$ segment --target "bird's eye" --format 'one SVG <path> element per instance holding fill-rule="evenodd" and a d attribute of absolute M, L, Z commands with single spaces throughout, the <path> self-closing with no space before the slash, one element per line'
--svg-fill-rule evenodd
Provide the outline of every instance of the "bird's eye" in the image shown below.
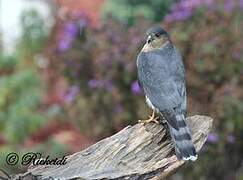
<path fill-rule="evenodd" d="M 155 35 L 156 37 L 160 37 L 160 33 L 156 33 Z"/>

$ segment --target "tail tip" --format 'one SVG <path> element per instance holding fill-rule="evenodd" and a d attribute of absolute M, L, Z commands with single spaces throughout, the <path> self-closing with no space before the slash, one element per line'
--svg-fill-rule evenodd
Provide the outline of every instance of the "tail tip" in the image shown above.
<path fill-rule="evenodd" d="M 188 157 L 183 157 L 181 158 L 185 161 L 191 160 L 192 161 L 196 161 L 198 156 L 199 155 L 192 155 Z"/>

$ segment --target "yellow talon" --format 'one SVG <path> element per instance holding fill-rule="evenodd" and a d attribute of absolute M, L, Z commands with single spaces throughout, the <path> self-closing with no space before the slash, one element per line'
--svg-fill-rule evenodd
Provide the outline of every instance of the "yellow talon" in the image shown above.
<path fill-rule="evenodd" d="M 158 122 L 159 117 L 157 117 L 159 116 L 155 117 L 155 112 L 153 109 L 152 115 L 148 117 L 150 118 L 146 120 L 138 120 L 139 123 L 148 124 L 146 123 L 155 122 L 156 124 L 160 124 L 159 120 Z"/>

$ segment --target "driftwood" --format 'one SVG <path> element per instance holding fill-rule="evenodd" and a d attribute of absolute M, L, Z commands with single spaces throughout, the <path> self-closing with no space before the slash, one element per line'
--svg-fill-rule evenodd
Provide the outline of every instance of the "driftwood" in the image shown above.
<path fill-rule="evenodd" d="M 150 123 L 146 125 L 138 124 L 133 126 L 129 126 L 112 136 L 102 140 L 82 151 L 69 156 L 68 157 L 67 164 L 60 166 L 33 166 L 24 174 L 19 175 L 14 178 L 19 179 L 30 179 L 30 177 L 38 176 L 38 179 L 108 179 L 162 179 L 175 171 L 186 162 L 182 160 L 178 160 L 175 155 L 174 148 L 165 126 L 154 124 L 156 123 Z M 195 115 L 197 116 L 188 117 L 187 120 L 189 126 L 192 130 L 193 138 L 197 151 L 201 149 L 206 140 L 208 134 L 212 127 L 212 121 L 211 117 Z M 199 158 L 202 158 L 199 153 Z M 194 161 L 195 165 L 198 163 Z"/>

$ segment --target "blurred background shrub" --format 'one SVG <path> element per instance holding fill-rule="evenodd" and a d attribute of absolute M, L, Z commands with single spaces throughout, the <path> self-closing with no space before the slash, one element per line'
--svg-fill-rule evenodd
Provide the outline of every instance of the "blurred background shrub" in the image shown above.
<path fill-rule="evenodd" d="M 209 115 L 215 119 L 213 132 L 209 134 L 207 142 L 202 151 L 197 162 L 185 167 L 171 179 L 243 179 L 243 172 L 243 125 L 242 121 L 243 109 L 243 30 L 243 2 L 239 0 L 186 0 L 176 1 L 171 0 L 139 1 L 102 0 L 93 3 L 101 11 L 97 14 L 88 8 L 92 6 L 83 0 L 66 2 L 59 0 L 54 13 L 55 22 L 49 33 L 43 26 L 44 19 L 35 11 L 25 11 L 22 17 L 21 26 L 23 30 L 15 51 L 10 55 L 2 52 L 0 58 L 0 113 L 1 131 L 0 141 L 3 154 L 1 165 L 5 166 L 4 160 L 8 151 L 16 151 L 22 153 L 31 150 L 59 156 L 76 152 L 101 139 L 113 134 L 129 124 L 135 124 L 138 119 L 147 117 L 150 112 L 144 101 L 143 95 L 137 81 L 136 66 L 136 57 L 145 41 L 145 31 L 154 24 L 162 25 L 171 35 L 173 41 L 183 54 L 186 67 L 186 71 L 188 95 L 188 115 L 201 114 Z M 14 172 L 23 170 L 23 167 L 5 167 Z"/>
<path fill-rule="evenodd" d="M 114 0 L 116 1 L 111 0 L 107 0 L 104 4 L 103 11 L 103 15 L 105 19 L 110 16 L 114 19 L 122 23 L 129 25 L 133 25 L 138 17 L 141 17 L 151 21 L 157 22 L 161 22 L 161 21 L 165 15 L 169 12 L 170 5 L 172 4 L 173 0 L 143 0 Z"/>

